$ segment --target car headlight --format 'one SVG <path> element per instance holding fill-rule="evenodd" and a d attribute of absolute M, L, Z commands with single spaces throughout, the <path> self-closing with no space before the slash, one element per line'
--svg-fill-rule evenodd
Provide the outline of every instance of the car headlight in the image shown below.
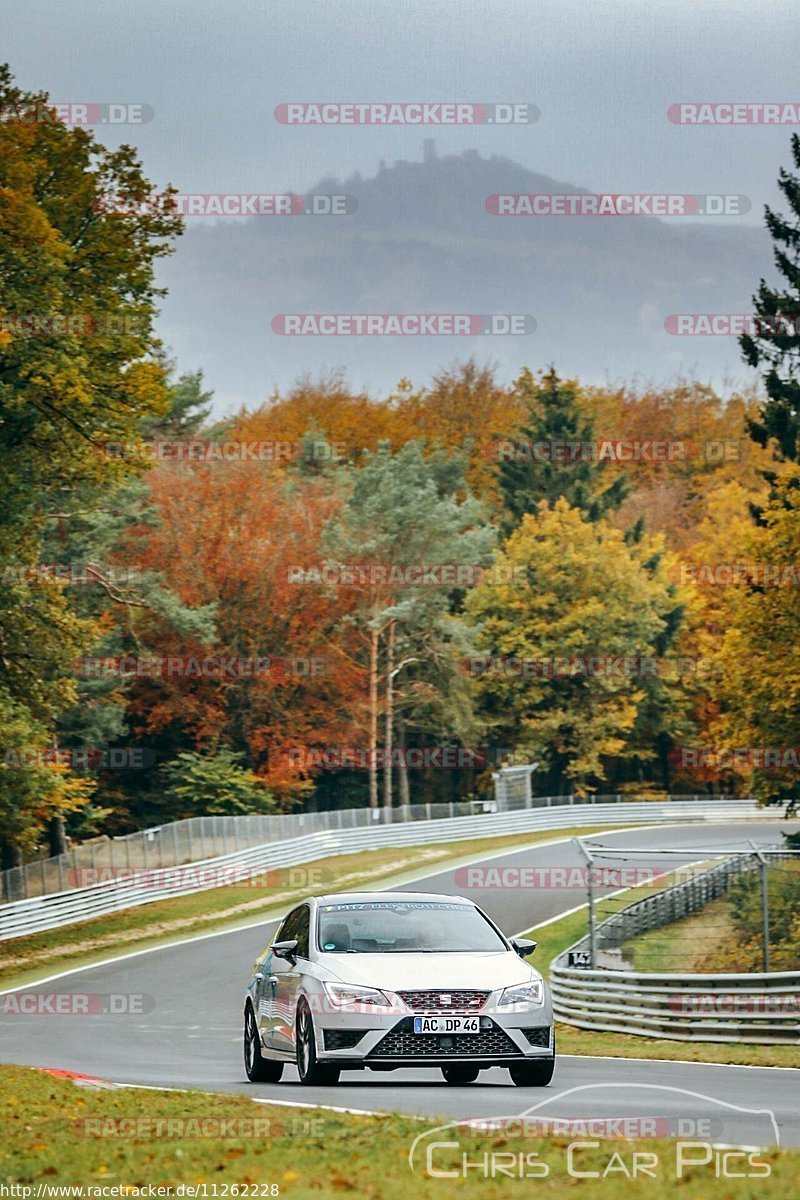
<path fill-rule="evenodd" d="M 332 1003 L 339 1006 L 359 1005 L 366 1005 L 372 1007 L 379 1007 L 392 1008 L 392 1002 L 382 991 L 366 986 L 324 982 L 323 986 Z"/>
<path fill-rule="evenodd" d="M 497 1003 L 498 1006 L 520 1005 L 539 1006 L 543 1003 L 544 989 L 542 979 L 535 979 L 528 983 L 504 989 Z"/>

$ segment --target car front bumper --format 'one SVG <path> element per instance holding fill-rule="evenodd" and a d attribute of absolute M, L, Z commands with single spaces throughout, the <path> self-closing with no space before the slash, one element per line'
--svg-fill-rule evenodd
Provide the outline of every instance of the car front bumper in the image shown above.
<path fill-rule="evenodd" d="M 427 1066 L 460 1062 L 480 1063 L 486 1066 L 530 1060 L 551 1058 L 554 1054 L 554 1033 L 552 1009 L 549 1003 L 523 1012 L 497 1014 L 497 1009 L 481 1012 L 480 1017 L 481 1028 L 479 1034 L 414 1034 L 413 1020 L 419 1013 L 399 1013 L 395 1010 L 381 1014 L 349 1013 L 343 1010 L 334 1020 L 315 1020 L 317 1057 L 319 1061 L 362 1066 L 390 1067 L 403 1066 Z"/>

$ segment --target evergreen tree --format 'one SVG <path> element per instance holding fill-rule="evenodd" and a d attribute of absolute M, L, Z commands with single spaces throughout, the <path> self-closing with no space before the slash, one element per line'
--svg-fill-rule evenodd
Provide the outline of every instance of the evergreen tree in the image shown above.
<path fill-rule="evenodd" d="M 781 168 L 777 184 L 789 204 L 790 215 L 786 217 L 765 206 L 765 222 L 774 242 L 774 261 L 785 282 L 782 287 L 772 288 L 762 279 L 753 300 L 758 321 L 755 333 L 742 335 L 740 342 L 743 356 L 748 365 L 761 370 L 767 397 L 760 411 L 760 418 L 748 421 L 750 435 L 757 444 L 765 446 L 772 442 L 776 461 L 800 462 L 800 379 L 797 372 L 800 359 L 800 210 L 800 175 Z M 800 136 L 793 134 L 791 144 L 794 166 L 800 172 Z M 769 482 L 774 482 L 774 473 L 764 473 Z"/>
<path fill-rule="evenodd" d="M 494 543 L 494 531 L 485 523 L 483 506 L 464 489 L 462 465 L 439 454 L 426 459 L 420 442 L 409 442 L 394 455 L 385 441 L 352 476 L 352 489 L 344 509 L 327 530 L 327 551 L 340 562 L 404 568 L 411 565 L 488 564 Z M 359 588 L 355 622 L 367 645 L 369 680 L 368 714 L 370 750 L 377 749 L 379 713 L 384 715 L 384 748 L 391 753 L 395 731 L 395 711 L 398 705 L 407 726 L 438 734 L 456 738 L 472 724 L 463 679 L 458 674 L 458 661 L 469 649 L 464 625 L 452 611 L 452 588 L 371 581 Z M 378 805 L 378 773 L 373 764 L 369 779 L 371 807 Z M 391 807 L 391 773 L 384 776 L 384 804 Z"/>
<path fill-rule="evenodd" d="M 591 521 L 596 521 L 618 506 L 628 493 L 628 483 L 624 474 L 616 474 L 609 484 L 606 480 L 607 462 L 597 459 L 593 419 L 582 410 L 579 390 L 575 382 L 561 379 L 553 368 L 537 378 L 526 367 L 513 387 L 524 400 L 528 413 L 527 423 L 505 448 L 500 444 L 499 482 L 507 514 L 504 532 L 509 533 L 517 527 L 525 514 L 535 512 L 539 502 L 545 500 L 552 506 L 561 498 Z"/>
<path fill-rule="evenodd" d="M 203 389 L 203 370 L 181 374 L 178 379 L 168 384 L 169 408 L 163 415 L 143 421 L 142 436 L 148 439 L 184 440 L 197 437 L 211 415 L 214 393 Z"/>

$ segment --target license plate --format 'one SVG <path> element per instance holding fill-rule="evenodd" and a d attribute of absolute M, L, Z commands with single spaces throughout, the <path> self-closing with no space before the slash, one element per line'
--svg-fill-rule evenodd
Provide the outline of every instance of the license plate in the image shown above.
<path fill-rule="evenodd" d="M 415 1034 L 478 1034 L 480 1030 L 480 1018 L 468 1016 L 463 1017 L 449 1016 L 432 1016 L 430 1017 L 414 1017 L 414 1024 L 413 1028 Z"/>

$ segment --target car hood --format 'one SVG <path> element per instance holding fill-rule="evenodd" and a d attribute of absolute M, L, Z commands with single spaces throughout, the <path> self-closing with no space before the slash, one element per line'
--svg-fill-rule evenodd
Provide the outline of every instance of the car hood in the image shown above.
<path fill-rule="evenodd" d="M 370 986 L 392 991 L 443 989 L 471 989 L 491 991 L 528 982 L 540 975 L 514 952 L 460 954 L 410 953 L 346 954 L 321 954 L 319 962 L 342 982 Z"/>

